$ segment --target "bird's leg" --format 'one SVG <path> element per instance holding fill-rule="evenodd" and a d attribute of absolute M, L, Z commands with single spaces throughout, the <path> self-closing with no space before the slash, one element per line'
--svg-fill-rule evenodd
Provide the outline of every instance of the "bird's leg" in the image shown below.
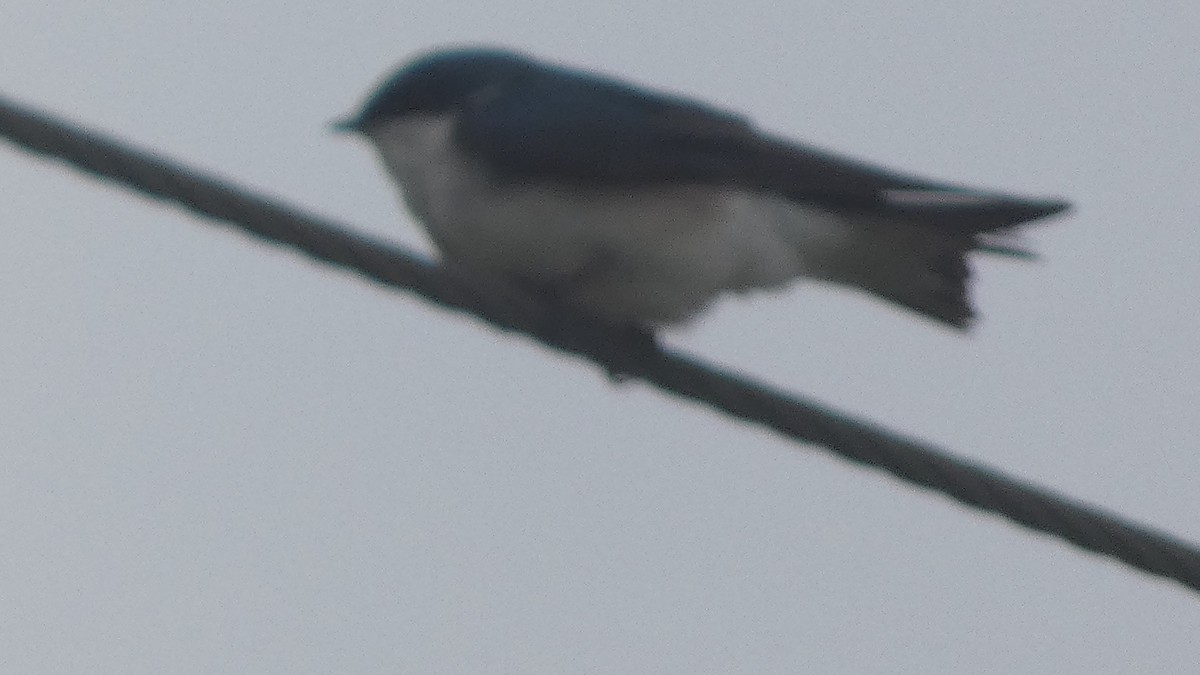
<path fill-rule="evenodd" d="M 553 344 L 582 349 L 598 356 L 605 363 L 610 379 L 618 383 L 627 381 L 636 373 L 638 364 L 661 353 L 653 329 L 630 322 L 617 322 L 581 313 L 572 300 L 582 288 L 597 278 L 610 273 L 615 267 L 614 256 L 599 254 L 570 274 L 552 280 L 519 280 L 519 285 L 543 301 L 550 309 L 542 328 L 542 337 Z"/>

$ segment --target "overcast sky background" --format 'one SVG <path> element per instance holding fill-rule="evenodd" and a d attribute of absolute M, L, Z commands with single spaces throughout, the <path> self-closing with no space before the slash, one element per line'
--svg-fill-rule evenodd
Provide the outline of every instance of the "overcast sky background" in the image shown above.
<path fill-rule="evenodd" d="M 0 149 L 0 449 L 0 671 L 11 673 L 583 672 L 1178 673 L 1196 668 L 1200 597 L 1167 583 L 638 384 L 615 386 L 594 367 L 248 238 L 5 146 Z M 1186 2 L 777 2 L 381 2 L 39 3 L 11 0 L 0 6 L 0 91 L 409 245 L 429 249 L 364 144 L 328 133 L 325 123 L 355 107 L 385 72 L 417 51 L 448 42 L 494 42 L 699 97 L 749 114 L 766 128 L 871 160 L 959 182 L 1073 200 L 1075 212 L 1030 233 L 1043 258 L 1037 265 L 979 260 L 975 292 L 984 319 L 967 338 L 851 292 L 804 285 L 777 295 L 730 299 L 669 344 L 1200 543 L 1198 216 L 1200 212 L 1200 5 Z"/>

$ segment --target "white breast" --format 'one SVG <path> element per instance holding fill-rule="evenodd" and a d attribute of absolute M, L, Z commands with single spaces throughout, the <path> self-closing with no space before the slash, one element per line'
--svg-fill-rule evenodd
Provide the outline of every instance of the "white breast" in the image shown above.
<path fill-rule="evenodd" d="M 799 275 L 817 273 L 823 251 L 838 247 L 845 225 L 826 213 L 805 209 L 783 199 L 735 189 L 706 186 L 661 186 L 643 190 L 589 189 L 568 185 L 503 183 L 454 149 L 451 139 L 453 120 L 445 117 L 408 118 L 376 129 L 369 135 L 408 203 L 444 254 L 464 264 L 522 280 L 554 286 L 584 311 L 617 321 L 653 324 L 678 322 L 693 316 L 722 291 L 778 286 Z"/>

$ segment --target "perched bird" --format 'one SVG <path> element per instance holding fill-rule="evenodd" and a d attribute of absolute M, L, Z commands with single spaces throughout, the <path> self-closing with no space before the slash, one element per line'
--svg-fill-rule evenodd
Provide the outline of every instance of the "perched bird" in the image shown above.
<path fill-rule="evenodd" d="M 884 169 L 764 133 L 739 116 L 699 102 L 493 48 L 455 48 L 430 52 L 399 68 L 340 129 L 361 133 L 373 144 L 406 201 L 445 256 L 457 262 L 544 291 L 577 310 L 606 321 L 648 328 L 682 322 L 696 315 L 722 292 L 778 287 L 803 276 L 861 289 L 957 328 L 967 328 L 974 314 L 968 298 L 968 253 L 977 250 L 1027 256 L 1006 237 L 1018 225 L 1063 211 L 1068 205 L 1060 200 L 1023 198 L 940 183 Z"/>

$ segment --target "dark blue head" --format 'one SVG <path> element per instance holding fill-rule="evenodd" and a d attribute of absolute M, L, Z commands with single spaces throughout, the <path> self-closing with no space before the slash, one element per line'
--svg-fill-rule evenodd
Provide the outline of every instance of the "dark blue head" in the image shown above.
<path fill-rule="evenodd" d="M 356 115 L 335 125 L 340 130 L 363 131 L 375 123 L 410 114 L 437 114 L 452 111 L 476 94 L 491 86 L 505 83 L 539 67 L 531 60 L 515 52 L 493 48 L 458 48 L 438 50 L 419 57 L 400 68 L 375 91 Z"/>

